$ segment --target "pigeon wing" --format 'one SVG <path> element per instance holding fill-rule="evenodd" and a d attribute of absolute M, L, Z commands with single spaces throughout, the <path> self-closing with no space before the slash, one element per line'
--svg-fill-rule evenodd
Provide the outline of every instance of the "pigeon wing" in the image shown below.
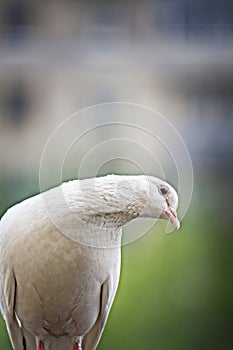
<path fill-rule="evenodd" d="M 13 271 L 7 270 L 1 272 L 0 278 L 3 279 L 3 283 L 0 284 L 4 287 L 0 291 L 0 301 L 1 311 L 3 315 L 6 322 L 8 332 L 14 349 L 20 350 L 24 350 L 24 339 L 21 327 L 20 327 L 14 308 L 15 304 L 17 284 Z"/>
<path fill-rule="evenodd" d="M 96 322 L 90 331 L 84 336 L 83 343 L 83 350 L 95 350 L 99 342 L 107 320 L 112 303 L 114 299 L 115 293 L 111 297 L 109 291 L 112 289 L 110 285 L 112 280 L 108 279 L 101 287 L 100 294 L 100 308 L 99 315 L 96 321 Z"/>

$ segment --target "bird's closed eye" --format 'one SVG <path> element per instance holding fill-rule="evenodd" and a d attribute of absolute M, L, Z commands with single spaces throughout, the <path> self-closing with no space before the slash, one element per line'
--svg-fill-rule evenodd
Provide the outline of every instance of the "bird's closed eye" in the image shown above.
<path fill-rule="evenodd" d="M 166 196 L 169 192 L 169 188 L 167 186 L 163 185 L 159 186 L 158 188 L 161 195 Z"/>

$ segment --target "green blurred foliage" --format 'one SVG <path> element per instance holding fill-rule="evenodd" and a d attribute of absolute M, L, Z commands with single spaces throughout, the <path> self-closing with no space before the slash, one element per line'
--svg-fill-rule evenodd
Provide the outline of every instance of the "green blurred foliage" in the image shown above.
<path fill-rule="evenodd" d="M 217 349 L 233 349 L 233 339 L 231 329 L 233 318 L 233 308 L 232 253 L 233 237 L 227 229 L 224 233 L 216 219 L 216 214 L 208 210 L 190 208 L 190 212 L 186 217 L 180 230 L 168 236 L 164 234 L 164 223 L 160 223 L 157 232 L 151 232 L 145 237 L 134 244 L 123 249 L 123 258 L 121 283 L 116 300 L 99 349 L 151 349 L 176 350 Z"/>
<path fill-rule="evenodd" d="M 164 350 L 233 349 L 233 339 L 231 329 L 233 321 L 233 290 L 232 269 L 233 257 L 232 252 L 233 240 L 231 218 L 222 210 L 224 202 L 224 190 L 221 198 L 219 188 L 214 182 L 208 185 L 203 183 L 198 186 L 199 190 L 194 191 L 193 201 L 179 231 L 165 235 L 165 222 L 159 222 L 156 227 L 135 243 L 123 247 L 122 256 L 122 271 L 119 289 L 106 327 L 98 349 L 125 350 L 131 349 L 140 350 L 160 349 Z M 5 207 L 13 204 L 12 199 L 24 198 L 26 192 L 32 195 L 35 191 L 35 187 L 28 181 L 17 183 L 9 192 L 10 178 L 1 187 L 1 211 Z M 11 349 L 3 321 L 0 321 L 0 349 L 7 350 Z"/>

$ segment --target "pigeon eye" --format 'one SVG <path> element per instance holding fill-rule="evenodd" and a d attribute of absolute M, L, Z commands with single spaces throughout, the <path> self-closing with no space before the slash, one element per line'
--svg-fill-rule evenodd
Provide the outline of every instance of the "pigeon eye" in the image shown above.
<path fill-rule="evenodd" d="M 159 190 L 160 194 L 165 195 L 167 195 L 169 191 L 169 188 L 167 186 L 161 185 L 163 186 L 159 186 Z"/>

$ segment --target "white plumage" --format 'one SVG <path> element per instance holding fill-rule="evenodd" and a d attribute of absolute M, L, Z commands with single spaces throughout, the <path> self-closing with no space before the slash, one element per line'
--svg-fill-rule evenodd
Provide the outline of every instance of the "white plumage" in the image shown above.
<path fill-rule="evenodd" d="M 82 350 L 92 350 L 96 349 L 116 293 L 120 272 L 120 253 L 122 226 L 129 221 L 139 216 L 169 219 L 177 229 L 180 225 L 176 215 L 178 200 L 176 192 L 172 187 L 160 179 L 148 176 L 122 176 L 110 175 L 105 177 L 83 180 L 76 180 L 64 183 L 60 186 L 26 200 L 8 210 L 0 222 L 0 301 L 1 311 L 5 319 L 13 348 L 17 350 Z"/>

